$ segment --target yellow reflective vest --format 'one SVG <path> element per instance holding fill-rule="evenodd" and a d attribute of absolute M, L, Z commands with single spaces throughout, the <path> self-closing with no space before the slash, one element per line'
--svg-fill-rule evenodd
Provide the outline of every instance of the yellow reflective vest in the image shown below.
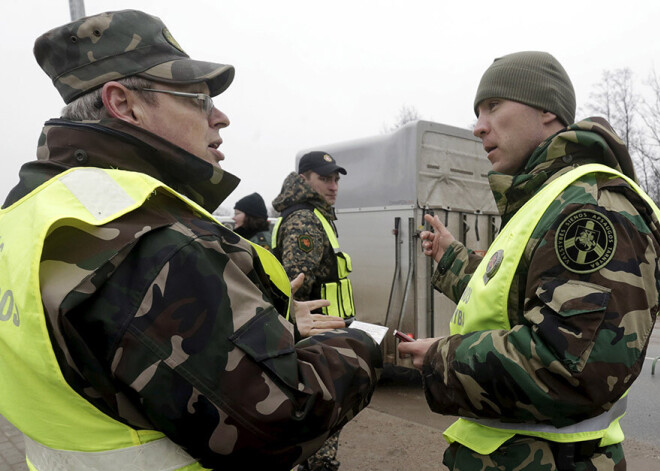
<path fill-rule="evenodd" d="M 452 316 L 450 327 L 451 334 L 465 334 L 476 331 L 501 329 L 510 330 L 507 306 L 508 293 L 516 270 L 532 232 L 548 207 L 563 190 L 576 180 L 589 173 L 604 173 L 625 179 L 649 204 L 660 220 L 660 211 L 649 197 L 632 180 L 609 167 L 598 164 L 590 164 L 576 168 L 552 181 L 521 208 L 503 229 L 491 246 L 472 276 Z M 624 437 L 618 420 L 625 414 L 627 397 L 623 396 L 607 412 L 576 424 L 560 428 L 545 424 L 507 423 L 492 419 L 460 418 L 443 433 L 449 443 L 458 442 L 480 454 L 487 455 L 493 452 L 514 435 L 527 435 L 558 442 L 573 442 L 600 439 L 600 447 L 622 442 Z"/>
<path fill-rule="evenodd" d="M 340 250 L 338 240 L 332 227 L 325 217 L 318 209 L 314 208 L 313 213 L 320 221 L 336 257 L 337 267 L 337 277 L 336 281 L 328 281 L 321 284 L 321 298 L 330 301 L 330 306 L 321 308 L 323 314 L 345 318 L 353 317 L 355 313 L 352 284 L 348 277 L 349 273 L 353 270 L 350 256 L 346 253 Z M 280 216 L 273 229 L 272 236 L 272 245 L 274 251 L 277 246 L 277 240 L 278 230 L 283 220 Z"/>
<path fill-rule="evenodd" d="M 0 413 L 25 434 L 27 462 L 30 470 L 47 471 L 52 469 L 113 471 L 122 469 L 141 470 L 176 470 L 187 471 L 204 469 L 198 462 L 159 431 L 135 429 L 104 414 L 71 388 L 64 378 L 52 347 L 42 304 L 39 267 L 44 241 L 52 228 L 64 226 L 101 226 L 140 207 L 154 191 L 167 191 L 184 201 L 203 217 L 215 221 L 212 215 L 198 205 L 153 178 L 141 173 L 93 168 L 78 168 L 63 173 L 51 179 L 9 207 L 0 211 L 0 359 Z M 256 251 L 271 280 L 285 295 L 290 296 L 290 285 L 283 269 L 272 254 L 257 245 Z"/>

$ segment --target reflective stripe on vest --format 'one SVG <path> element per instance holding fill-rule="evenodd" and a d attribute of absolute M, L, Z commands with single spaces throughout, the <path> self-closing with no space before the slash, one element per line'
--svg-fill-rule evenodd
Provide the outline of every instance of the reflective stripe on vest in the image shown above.
<path fill-rule="evenodd" d="M 99 471 L 151 471 L 155 470 L 166 471 L 202 469 L 198 465 L 194 467 L 196 460 L 189 455 L 180 447 L 166 437 L 144 444 L 132 447 L 96 452 L 82 452 L 51 449 L 25 436 L 25 451 L 29 461 L 30 470 L 47 471 L 53 470 L 80 471 L 86 471 L 90 470 Z"/>
<path fill-rule="evenodd" d="M 645 193 L 630 179 L 610 168 L 599 164 L 588 164 L 570 171 L 550 183 L 527 202 L 506 225 L 489 248 L 482 261 L 475 271 L 458 304 L 451 319 L 450 334 L 464 334 L 482 330 L 511 329 L 508 316 L 508 295 L 515 272 L 533 231 L 548 207 L 565 188 L 584 175 L 592 173 L 604 173 L 625 179 L 649 204 L 660 220 L 660 211 Z M 509 424 L 496 420 L 471 419 L 463 418 L 458 420 L 445 431 L 445 438 L 450 442 L 457 441 L 481 454 L 490 454 L 509 438 L 516 434 L 530 435 L 561 442 L 601 439 L 602 446 L 623 441 L 623 434 L 619 425 L 619 420 L 625 412 L 626 401 L 625 397 L 615 403 L 610 410 L 594 418 L 559 429 L 544 424 L 524 423 Z M 490 261 L 499 251 L 499 265 L 494 275 L 485 276 Z"/>
<path fill-rule="evenodd" d="M 321 284 L 321 290 L 320 294 L 321 298 L 330 301 L 331 305 L 322 308 L 322 313 L 328 315 L 346 318 L 355 316 L 355 311 L 352 285 L 348 276 L 352 269 L 352 264 L 350 256 L 346 253 L 340 250 L 338 241 L 332 226 L 318 209 L 314 208 L 313 213 L 320 221 L 335 255 L 337 266 L 337 281 L 330 281 Z M 277 237 L 279 228 L 284 218 L 280 217 L 276 222 L 273 229 L 271 242 L 274 250 L 277 246 Z"/>
<path fill-rule="evenodd" d="M 493 428 L 503 429 L 523 434 L 528 431 L 556 434 L 577 434 L 587 432 L 597 432 L 607 429 L 612 422 L 623 416 L 626 411 L 627 403 L 627 395 L 619 400 L 607 411 L 599 415 L 574 424 L 558 428 L 550 424 L 532 424 L 528 426 L 526 424 L 508 423 L 502 422 L 496 419 L 476 419 L 470 418 L 469 421 Z"/>
<path fill-rule="evenodd" d="M 137 430 L 104 414 L 72 389 L 63 377 L 51 344 L 41 298 L 40 275 L 41 255 L 47 234 L 56 227 L 67 226 L 85 228 L 101 226 L 140 207 L 155 191 L 165 191 L 182 200 L 202 216 L 217 223 L 213 216 L 190 200 L 147 175 L 133 172 L 92 168 L 76 168 L 63 173 L 45 183 L 9 207 L 0 211 L 0 341 L 0 378 L 0 412 L 32 441 L 26 448 L 30 467 L 41 471 L 52 469 L 86 470 L 94 467 L 83 464 L 76 468 L 70 463 L 92 461 L 115 449 L 128 463 L 144 459 L 145 463 L 154 463 L 147 469 L 155 471 L 178 469 L 189 471 L 205 469 L 160 432 L 152 430 Z M 268 274 L 274 282 L 282 284 L 283 269 L 269 251 L 256 249 L 260 259 L 264 251 L 270 259 L 262 263 L 264 270 L 276 263 L 280 269 L 279 274 Z M 50 465 L 63 460 L 68 464 L 63 469 Z M 66 288 L 67 279 L 61 279 L 61 286 Z M 131 469 L 117 465 L 114 469 Z M 285 284 L 290 287 L 284 274 Z"/>
<path fill-rule="evenodd" d="M 271 235 L 271 247 L 274 251 L 277 246 L 277 235 L 281 224 L 283 219 L 282 217 L 279 217 L 276 221 L 273 227 L 273 229 Z"/>

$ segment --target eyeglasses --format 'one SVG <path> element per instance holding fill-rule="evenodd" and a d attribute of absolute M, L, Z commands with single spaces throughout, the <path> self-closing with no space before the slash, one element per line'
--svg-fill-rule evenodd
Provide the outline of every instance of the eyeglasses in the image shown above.
<path fill-rule="evenodd" d="M 209 95 L 200 93 L 190 93 L 159 89 L 141 88 L 142 91 L 154 92 L 167 94 L 182 97 L 190 98 L 198 100 L 201 104 L 202 109 L 206 114 L 208 119 L 210 117 L 214 108 L 214 104 L 212 99 Z"/>

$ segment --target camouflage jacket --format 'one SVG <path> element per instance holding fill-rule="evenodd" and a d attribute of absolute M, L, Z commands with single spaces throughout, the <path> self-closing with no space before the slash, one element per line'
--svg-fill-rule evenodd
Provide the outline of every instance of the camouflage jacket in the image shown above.
<path fill-rule="evenodd" d="M 611 179 L 589 174 L 565 189 L 548 208 L 534 230 L 515 273 L 508 299 L 508 313 L 511 329 L 448 336 L 429 349 L 423 366 L 427 399 L 433 411 L 452 415 L 501 419 L 508 421 L 551 423 L 556 426 L 566 426 L 604 412 L 629 388 L 640 372 L 658 308 L 660 229 L 652 211 L 636 192 L 620 178 Z M 601 163 L 633 176 L 632 162 L 626 148 L 603 119 L 592 118 L 572 125 L 546 140 L 533 152 L 521 173 L 511 176 L 490 172 L 489 180 L 505 225 L 520 207 L 549 182 L 580 164 Z M 613 258 L 595 272 L 581 274 L 563 265 L 557 255 L 555 237 L 558 228 L 572 213 L 583 209 L 596 211 L 609 219 L 614 227 L 617 243 Z M 453 242 L 439 263 L 433 278 L 434 286 L 454 301 L 458 301 L 480 259 L 457 242 Z M 581 294 L 578 284 L 595 288 L 590 296 Z M 599 298 L 592 296 L 595 291 L 605 293 Z"/>
<path fill-rule="evenodd" d="M 380 350 L 368 335 L 354 329 L 337 330 L 294 343 L 293 328 L 281 316 L 287 306 L 270 291 L 266 276 L 250 245 L 225 227 L 197 216 L 189 206 L 163 192 L 154 193 L 142 207 L 98 229 L 84 230 L 66 226 L 53 230 L 45 241 L 41 264 L 42 298 L 54 349 L 66 381 L 81 395 L 108 415 L 136 428 L 161 430 L 209 469 L 290 468 L 310 454 L 369 402 L 381 361 Z M 40 142 L 37 161 L 22 166 L 20 184 L 9 194 L 5 207 L 65 169 L 77 166 L 109 167 L 149 174 L 212 211 L 236 185 L 238 179 L 152 134 L 117 120 L 85 123 L 56 120 L 46 123 Z"/>
<path fill-rule="evenodd" d="M 333 222 L 336 218 L 333 207 L 304 180 L 299 174 L 293 172 L 286 177 L 281 192 L 273 201 L 273 208 L 280 212 L 294 205 L 305 204 L 312 206 L 312 209 L 302 209 L 296 210 L 283 219 L 277 233 L 277 244 L 274 252 L 281 262 L 291 280 L 301 273 L 305 275 L 303 286 L 295 293 L 295 298 L 301 300 L 316 299 L 320 298 L 321 284 L 327 281 L 336 280 L 337 276 L 337 263 L 335 254 L 320 220 L 312 213 L 314 208 L 318 209 L 327 219 L 337 234 Z"/>
<path fill-rule="evenodd" d="M 256 244 L 269 250 L 271 249 L 271 231 L 250 231 L 250 232 L 243 230 L 243 226 L 235 229 L 234 232 L 244 238 Z"/>

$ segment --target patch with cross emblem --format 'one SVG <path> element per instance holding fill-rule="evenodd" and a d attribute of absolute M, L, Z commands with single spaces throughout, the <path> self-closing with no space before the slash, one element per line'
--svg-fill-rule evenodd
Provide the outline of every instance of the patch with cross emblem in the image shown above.
<path fill-rule="evenodd" d="M 607 264 L 613 257 L 617 243 L 617 237 L 613 225 L 609 219 L 597 211 L 589 210 L 578 210 L 565 218 L 560 224 L 555 235 L 555 250 L 559 260 L 564 267 L 573 272 L 583 274 L 594 272 Z"/>

